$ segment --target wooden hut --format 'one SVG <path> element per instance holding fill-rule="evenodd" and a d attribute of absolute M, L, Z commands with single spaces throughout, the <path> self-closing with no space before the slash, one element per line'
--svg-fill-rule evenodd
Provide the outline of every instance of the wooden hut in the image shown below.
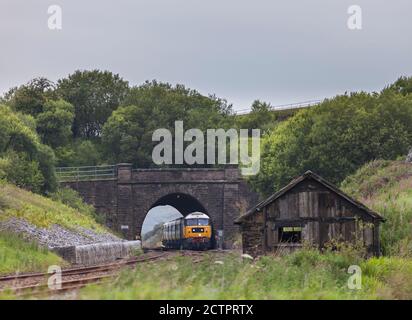
<path fill-rule="evenodd" d="M 254 207 L 234 222 L 240 225 L 242 237 L 243 251 L 254 256 L 275 252 L 289 252 L 301 247 L 305 243 L 321 248 L 332 239 L 351 242 L 362 241 L 369 253 L 376 255 L 380 254 L 379 225 L 385 219 L 378 214 L 352 198 L 324 179 L 311 171 L 307 172 L 293 180 L 289 184 Z"/>

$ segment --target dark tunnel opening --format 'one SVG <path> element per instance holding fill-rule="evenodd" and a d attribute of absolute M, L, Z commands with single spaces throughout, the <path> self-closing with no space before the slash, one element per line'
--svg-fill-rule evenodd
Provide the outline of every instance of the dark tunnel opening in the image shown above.
<path fill-rule="evenodd" d="M 164 206 L 168 205 L 173 207 L 177 210 L 184 216 L 190 213 L 197 211 L 207 214 L 206 210 L 202 204 L 198 200 L 193 197 L 189 195 L 178 193 L 173 193 L 175 194 L 170 194 L 161 198 L 155 202 L 152 208 L 159 206 Z"/>
<path fill-rule="evenodd" d="M 204 206 L 195 198 L 189 195 L 181 193 L 172 193 L 161 198 L 154 203 L 146 214 L 142 227 L 142 232 L 141 236 L 143 247 L 148 248 L 157 248 L 161 246 L 161 228 L 164 223 L 187 215 L 194 212 L 201 212 L 207 215 L 209 215 Z M 213 226 L 212 227 L 212 234 L 213 248 L 215 245 L 214 239 L 215 235 Z"/>

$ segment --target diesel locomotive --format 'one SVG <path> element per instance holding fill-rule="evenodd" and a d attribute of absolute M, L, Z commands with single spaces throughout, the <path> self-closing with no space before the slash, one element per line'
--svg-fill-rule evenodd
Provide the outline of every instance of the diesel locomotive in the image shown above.
<path fill-rule="evenodd" d="M 205 214 L 201 212 L 193 212 L 186 216 L 164 223 L 162 233 L 162 243 L 165 249 L 178 249 L 201 250 L 211 249 L 212 245 L 212 228 L 210 218 Z"/>

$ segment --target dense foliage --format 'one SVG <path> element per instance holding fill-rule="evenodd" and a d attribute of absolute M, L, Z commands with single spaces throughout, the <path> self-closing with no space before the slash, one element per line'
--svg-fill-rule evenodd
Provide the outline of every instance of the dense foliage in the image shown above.
<path fill-rule="evenodd" d="M 72 105 L 63 100 L 50 100 L 44 103 L 43 112 L 38 115 L 36 119 L 37 125 L 37 131 L 43 143 L 44 143 L 54 148 L 65 145 L 70 141 L 71 135 L 71 128 L 74 117 L 74 109 Z"/>
<path fill-rule="evenodd" d="M 311 170 L 316 172 L 333 182 L 338 183 L 365 163 L 375 159 L 395 159 L 400 156 L 405 155 L 412 144 L 412 96 L 400 94 L 396 90 L 386 89 L 380 94 L 356 93 L 336 97 L 325 101 L 319 105 L 299 112 L 294 116 L 281 124 L 263 140 L 262 146 L 261 169 L 260 174 L 250 180 L 255 187 L 264 194 L 268 194 L 281 187 L 293 178 L 307 170 Z"/>
<path fill-rule="evenodd" d="M 36 174 L 47 164 L 61 166 L 86 166 L 122 162 L 131 162 L 140 167 L 152 166 L 151 152 L 153 147 L 152 134 L 155 129 L 162 128 L 174 129 L 174 121 L 183 120 L 185 128 L 226 128 L 235 126 L 231 108 L 226 101 L 213 96 L 205 96 L 182 85 L 173 86 L 169 84 L 152 81 L 130 89 L 127 82 L 117 75 L 107 71 L 77 71 L 55 83 L 43 78 L 37 78 L 24 85 L 12 89 L 2 97 L 1 102 L 10 107 L 9 111 L 16 114 L 31 130 L 32 138 L 39 141 L 42 159 L 49 155 L 53 161 L 45 159 L 42 163 L 33 162 L 32 157 L 20 157 L 16 160 L 16 154 L 3 156 L 1 173 L 5 177 L 5 169 L 10 162 L 25 162 L 20 167 L 34 172 L 25 177 L 21 170 L 9 171 L 8 180 L 15 182 L 23 180 L 19 185 L 37 192 L 53 191 L 55 186 L 54 173 Z M 53 149 L 47 149 L 42 145 L 47 145 Z"/>
<path fill-rule="evenodd" d="M 255 189 L 264 194 L 269 194 L 308 169 L 315 171 L 333 182 L 338 183 L 365 163 L 375 159 L 394 159 L 405 154 L 411 146 L 412 130 L 412 78 L 402 77 L 379 93 L 351 93 L 326 100 L 318 106 L 298 111 L 272 112 L 270 104 L 257 100 L 253 102 L 251 112 L 246 115 L 234 115 L 230 104 L 214 95 L 206 96 L 184 86 L 152 81 L 130 88 L 128 83 L 119 76 L 108 71 L 77 71 L 54 83 L 44 78 L 37 78 L 24 85 L 12 89 L 2 97 L 1 102 L 9 107 L 2 107 L 1 126 L 9 126 L 0 140 L 0 174 L 9 180 L 36 192 L 53 191 L 55 187 L 54 166 L 81 166 L 130 162 L 139 167 L 154 166 L 151 156 L 154 145 L 152 134 L 157 128 L 167 128 L 173 133 L 175 120 L 183 121 L 185 129 L 196 128 L 201 129 L 258 128 L 262 130 L 261 172 L 250 180 Z M 21 138 L 7 142 L 10 130 L 21 133 Z"/>
<path fill-rule="evenodd" d="M 75 106 L 75 117 L 72 129 L 75 138 L 88 138 L 100 136 L 103 125 L 114 110 L 118 107 L 128 91 L 128 83 L 119 76 L 107 71 L 103 72 L 96 70 L 91 71 L 77 71 L 65 78 L 58 81 L 56 92 L 61 97 Z"/>
<path fill-rule="evenodd" d="M 194 90 L 189 89 L 181 85 L 172 86 L 169 84 L 153 82 L 148 82 L 141 86 L 132 88 L 119 109 L 115 111 L 103 127 L 102 142 L 108 161 L 112 163 L 129 162 L 141 167 L 145 167 L 154 165 L 151 158 L 153 146 L 159 142 L 152 142 L 152 134 L 155 129 L 164 128 L 174 132 L 175 121 L 179 120 L 183 122 L 185 129 L 196 128 L 203 130 L 210 128 L 224 128 L 229 126 L 232 120 L 229 116 L 231 111 L 231 106 L 227 104 L 225 100 L 219 99 L 213 96 L 206 97 Z"/>
<path fill-rule="evenodd" d="M 4 100 L 8 102 L 8 104 L 12 106 L 14 110 L 23 113 L 35 116 L 42 112 L 43 112 L 44 106 L 47 100 L 55 98 L 54 88 L 54 84 L 46 78 L 35 78 L 26 84 L 10 89 L 5 95 Z"/>
<path fill-rule="evenodd" d="M 8 106 L 0 105 L 0 142 L 0 179 L 4 178 L 17 185 L 36 192 L 43 192 L 55 189 L 56 183 L 54 168 L 54 153 L 50 148 L 40 142 L 35 130 L 35 123 L 33 117 L 13 112 Z"/>
<path fill-rule="evenodd" d="M 278 124 L 278 120 L 281 116 L 281 114 L 271 110 L 272 106 L 270 104 L 256 100 L 252 104 L 250 113 L 243 115 L 238 116 L 236 120 L 237 127 L 244 129 L 261 129 L 264 133 L 268 132 L 274 128 Z"/>

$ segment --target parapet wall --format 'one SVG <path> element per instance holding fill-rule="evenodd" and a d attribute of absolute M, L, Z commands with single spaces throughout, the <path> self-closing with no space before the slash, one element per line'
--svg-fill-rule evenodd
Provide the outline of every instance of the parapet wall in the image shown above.
<path fill-rule="evenodd" d="M 200 168 L 193 168 L 195 169 L 186 168 L 176 169 L 168 168 L 162 169 L 137 169 L 133 170 L 132 177 L 133 181 L 139 183 L 152 182 L 167 183 L 178 182 L 176 183 L 189 182 L 204 182 L 211 181 L 215 183 L 220 181 L 223 182 L 236 181 L 239 177 L 237 168 L 233 169 Z"/>

